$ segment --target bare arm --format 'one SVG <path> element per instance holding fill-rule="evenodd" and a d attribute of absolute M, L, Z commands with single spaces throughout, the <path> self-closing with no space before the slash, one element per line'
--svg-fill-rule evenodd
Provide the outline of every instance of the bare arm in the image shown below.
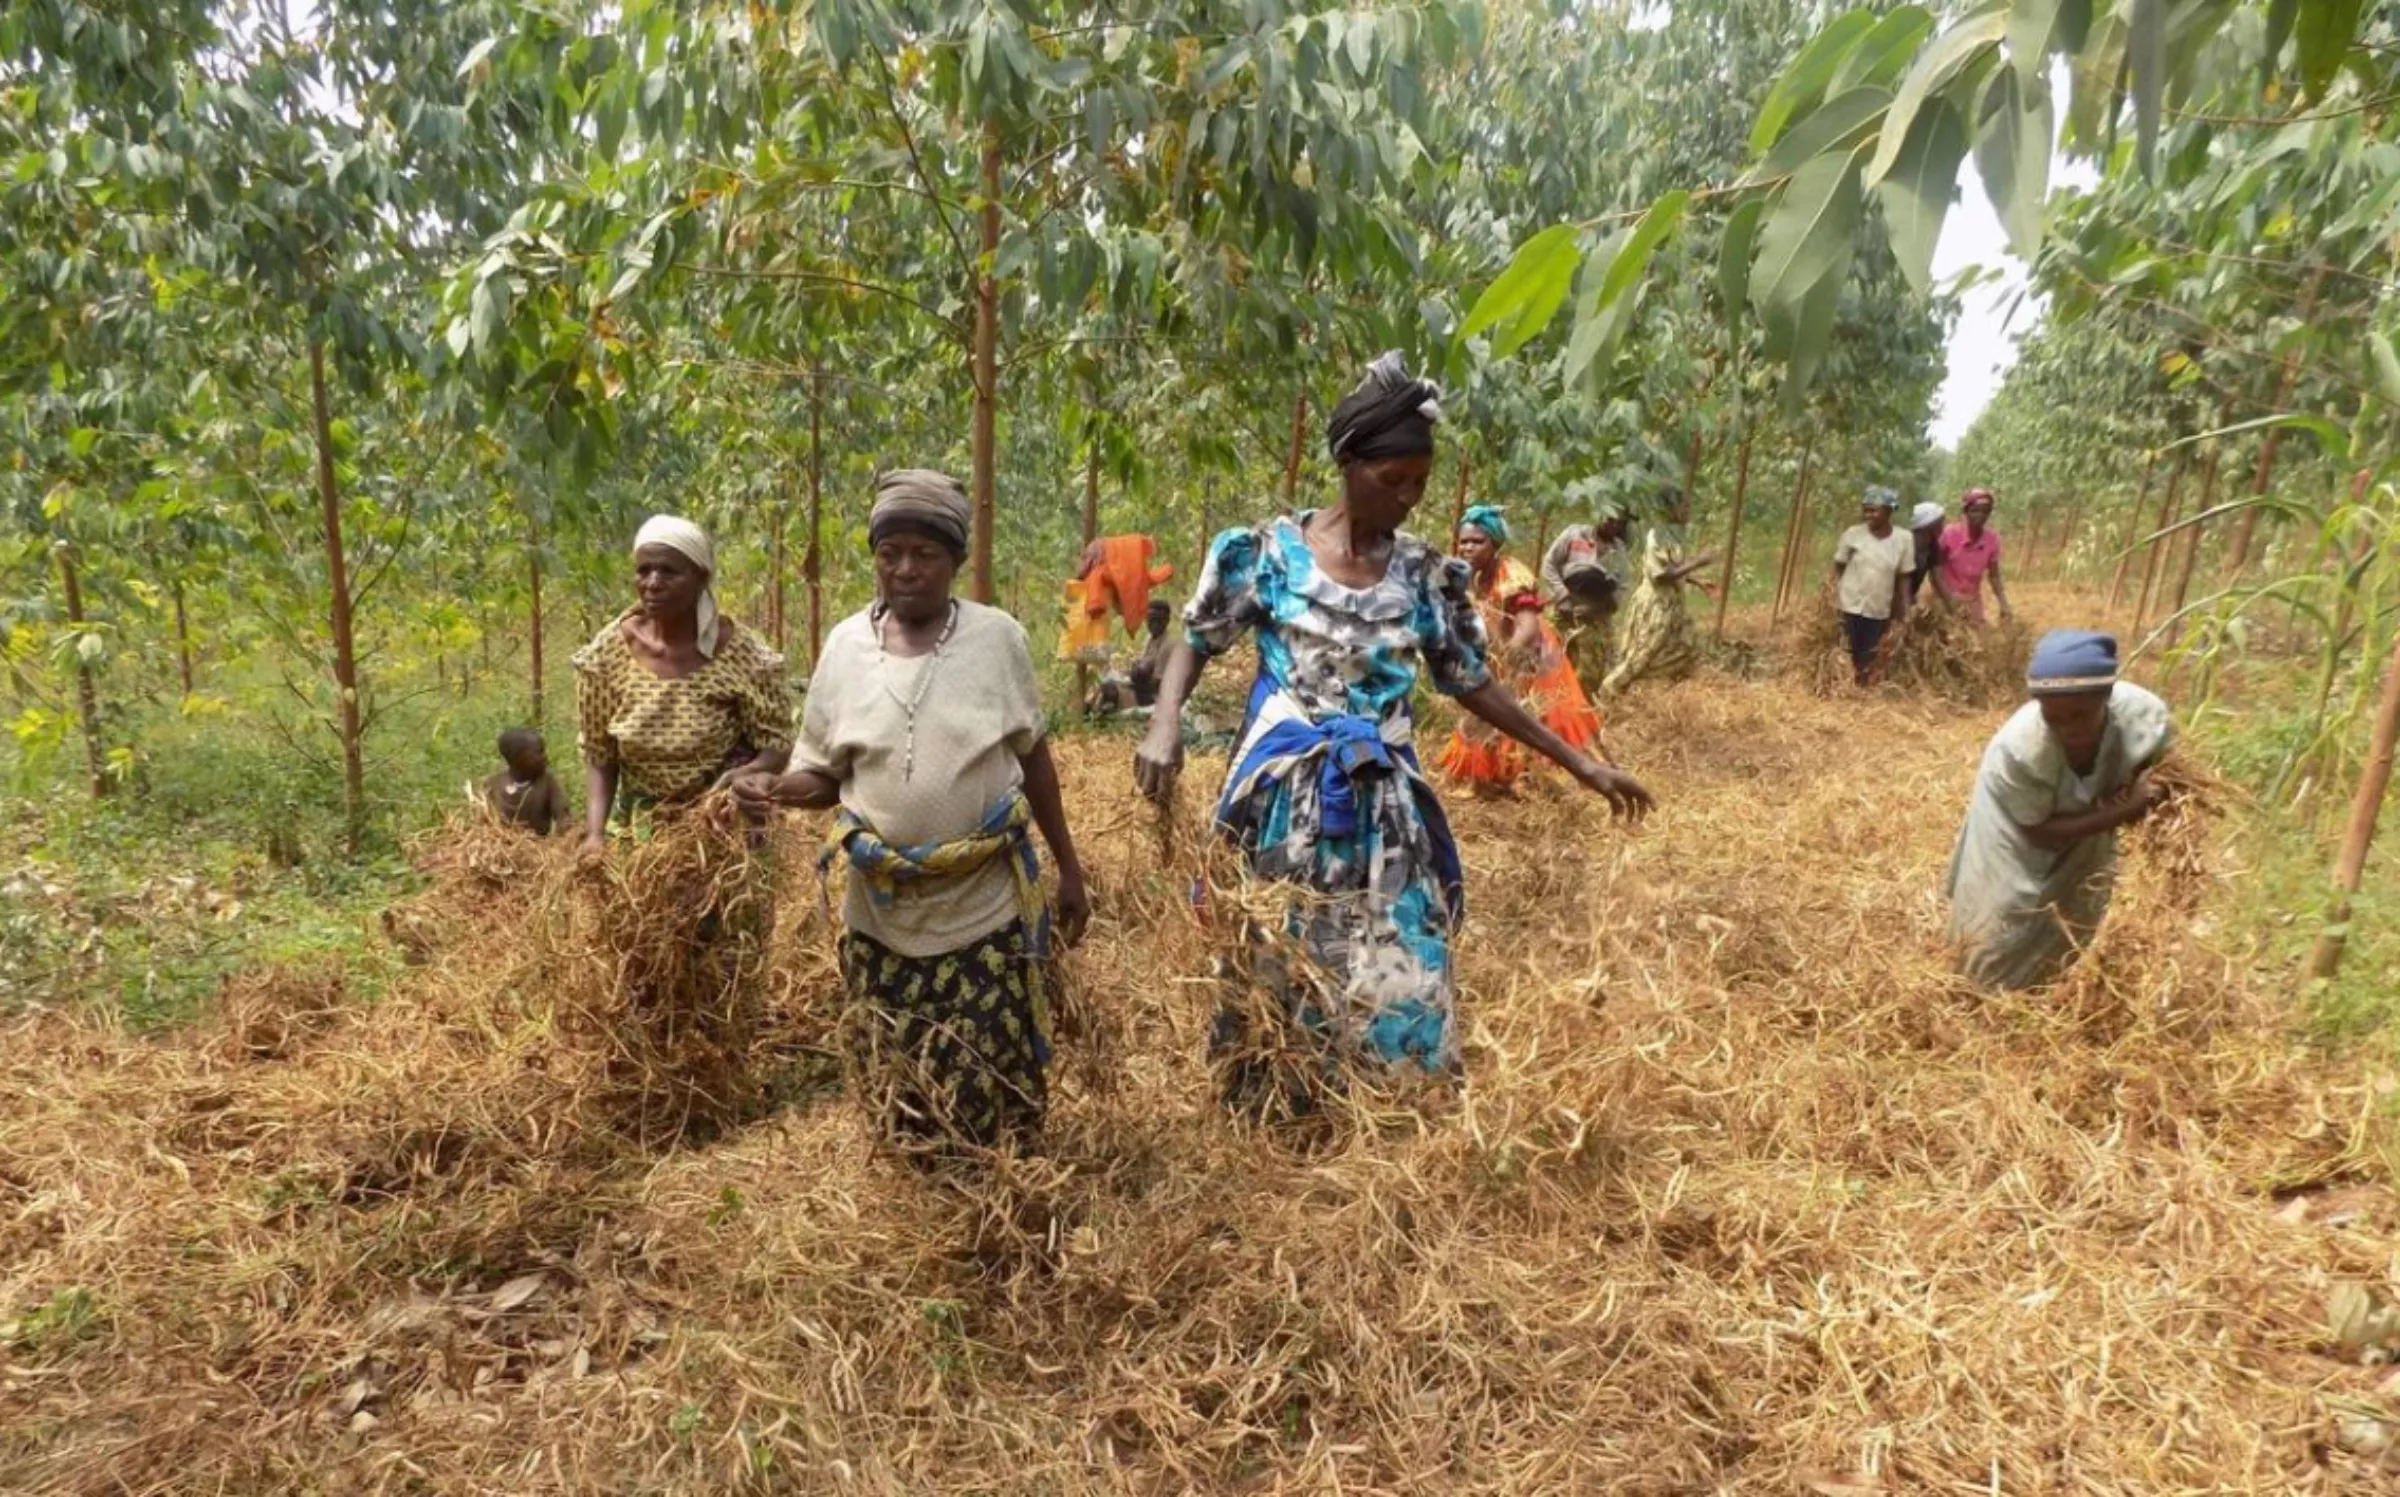
<path fill-rule="evenodd" d="M 1539 609 L 1527 608 L 1508 614 L 1505 624 L 1505 646 L 1516 653 L 1529 656 L 1535 652 L 1540 636 Z"/>
<path fill-rule="evenodd" d="M 1143 794 L 1161 803 L 1170 798 L 1182 764 L 1181 710 L 1207 661 L 1185 641 L 1177 641 L 1169 655 L 1159 683 L 1150 726 L 1135 756 L 1135 781 Z"/>
<path fill-rule="evenodd" d="M 2013 609 L 2009 601 L 2004 583 L 2001 562 L 1995 558 L 1988 571 L 1994 594 L 2004 618 L 2013 616 Z"/>
<path fill-rule="evenodd" d="M 747 772 L 733 779 L 731 787 L 745 809 L 759 815 L 774 807 L 813 810 L 827 809 L 839 803 L 840 784 L 835 778 L 820 771 L 801 770 Z"/>
<path fill-rule="evenodd" d="M 608 815 L 612 807 L 620 773 L 617 766 L 586 762 L 586 800 L 584 842 L 586 850 L 596 851 L 605 845 Z"/>
<path fill-rule="evenodd" d="M 1055 764 L 1046 738 L 1020 758 L 1024 790 L 1035 822 L 1051 851 L 1058 870 L 1058 913 L 1061 940 L 1070 947 L 1081 941 L 1091 910 L 1083 869 L 1068 826 Z"/>
<path fill-rule="evenodd" d="M 1671 584 L 1680 584 L 1693 574 L 1715 565 L 1719 559 L 1716 553 L 1710 552 L 1669 569 L 1664 575 L 1664 580 Z"/>
<path fill-rule="evenodd" d="M 1654 798 L 1632 775 L 1571 746 L 1527 710 L 1505 687 L 1488 678 L 1483 684 L 1457 698 L 1460 704 L 1487 724 L 1559 764 L 1586 787 L 1607 798 L 1616 815 L 1638 819 L 1655 805 Z"/>
<path fill-rule="evenodd" d="M 2165 795 L 2148 770 L 2137 776 L 2124 795 L 2083 812 L 2054 815 L 2040 823 L 2022 828 L 2028 841 L 2044 851 L 2062 851 L 2085 840 L 2143 820 Z"/>

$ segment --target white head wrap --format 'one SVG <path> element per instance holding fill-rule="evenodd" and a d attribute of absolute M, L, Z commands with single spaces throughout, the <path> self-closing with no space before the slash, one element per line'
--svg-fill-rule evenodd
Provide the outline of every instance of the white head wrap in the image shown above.
<path fill-rule="evenodd" d="M 712 658 L 718 646 L 719 612 L 712 588 L 716 567 L 712 542 L 700 527 L 678 516 L 654 515 L 642 525 L 634 540 L 633 549 L 636 554 L 645 546 L 656 545 L 672 549 L 693 563 L 705 575 L 697 612 L 697 648 L 704 659 Z"/>
<path fill-rule="evenodd" d="M 1910 529 L 1919 529 L 1942 522 L 1947 514 L 1939 502 L 1927 501 L 1917 504 L 1911 514 Z"/>

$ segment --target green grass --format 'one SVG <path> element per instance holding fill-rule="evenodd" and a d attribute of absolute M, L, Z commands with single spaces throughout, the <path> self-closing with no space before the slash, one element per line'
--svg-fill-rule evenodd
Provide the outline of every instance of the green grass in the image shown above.
<path fill-rule="evenodd" d="M 96 801 L 83 792 L 75 756 L 12 748 L 0 770 L 30 793 L 0 803 L 0 1004 L 113 1002 L 137 1025 L 179 1021 L 199 1010 L 232 972 L 262 964 L 340 962 L 351 993 L 372 997 L 395 970 L 395 957 L 374 935 L 382 909 L 415 886 L 402 843 L 462 800 L 465 785 L 496 768 L 495 735 L 518 719 L 513 684 L 488 677 L 463 701 L 426 693 L 399 699 L 369 739 L 369 829 L 358 857 L 345 855 L 341 782 L 329 733 L 293 740 L 262 715 L 229 710 L 186 714 L 170 702 L 128 714 L 118 732 L 141 749 L 118 792 Z M 279 686 L 238 677 L 208 682 L 211 694 L 241 702 L 272 700 Z M 554 754 L 573 760 L 572 735 L 553 729 Z M 552 701 L 571 701 L 571 684 L 556 684 Z"/>
<path fill-rule="evenodd" d="M 2347 758 L 2330 777 L 2313 782 L 2293 768 L 2316 733 L 2307 698 L 2314 682 L 2288 660 L 2251 659 L 2229 667 L 2209 710 L 2187 714 L 2190 741 L 2217 769 L 2258 799 L 2233 820 L 2240 870 L 2221 893 L 2217 910 L 2234 940 L 2251 944 L 2261 973 L 2283 980 L 2312 1027 L 2326 1042 L 2346 1046 L 2370 1042 L 2400 1051 L 2400 892 L 2400 819 L 2386 810 L 2348 923 L 2349 939 L 2341 970 L 2331 982 L 2313 983 L 2306 976 L 2308 956 L 2332 909 L 2331 875 L 2365 743 L 2365 724 L 2356 724 L 2346 740 Z"/>

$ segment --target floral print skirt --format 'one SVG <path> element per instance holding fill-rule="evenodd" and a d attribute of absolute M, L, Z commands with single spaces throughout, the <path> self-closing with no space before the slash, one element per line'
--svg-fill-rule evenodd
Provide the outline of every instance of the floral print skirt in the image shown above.
<path fill-rule="evenodd" d="M 921 958 L 902 955 L 855 931 L 844 936 L 840 959 L 851 1002 L 849 1039 L 860 1085 L 889 1142 L 926 1156 L 1031 1143 L 1040 1130 L 1046 1108 L 1049 1044 L 1040 1019 L 1041 970 L 1025 923 L 1019 919 L 957 951 Z"/>

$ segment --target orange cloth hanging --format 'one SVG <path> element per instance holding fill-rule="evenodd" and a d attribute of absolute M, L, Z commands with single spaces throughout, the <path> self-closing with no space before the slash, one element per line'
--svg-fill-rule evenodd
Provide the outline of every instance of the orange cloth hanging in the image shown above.
<path fill-rule="evenodd" d="M 1087 608 L 1087 581 L 1078 579 L 1064 583 L 1065 618 L 1057 653 L 1059 660 L 1105 665 L 1108 659 L 1109 633 L 1105 609 L 1095 614 Z"/>
<path fill-rule="evenodd" d="M 1476 597 L 1491 644 L 1489 658 L 1493 674 L 1537 717 L 1575 749 L 1590 750 L 1600 741 L 1602 717 L 1582 689 L 1561 640 L 1547 618 L 1539 618 L 1533 657 L 1529 662 L 1500 646 L 1511 614 L 1538 610 L 1538 582 L 1523 563 L 1503 557 L 1489 582 Z M 1477 787 L 1508 788 L 1524 776 L 1531 762 L 1526 748 L 1479 719 L 1462 718 L 1441 754 L 1438 767 L 1452 779 Z"/>
<path fill-rule="evenodd" d="M 1157 549 L 1155 541 L 1147 535 L 1133 534 L 1101 538 L 1087 547 L 1079 574 L 1085 584 L 1084 607 L 1088 614 L 1103 618 L 1112 607 L 1118 612 L 1129 635 L 1139 635 L 1147 609 L 1149 590 L 1173 578 L 1173 567 L 1169 564 L 1151 565 Z"/>

